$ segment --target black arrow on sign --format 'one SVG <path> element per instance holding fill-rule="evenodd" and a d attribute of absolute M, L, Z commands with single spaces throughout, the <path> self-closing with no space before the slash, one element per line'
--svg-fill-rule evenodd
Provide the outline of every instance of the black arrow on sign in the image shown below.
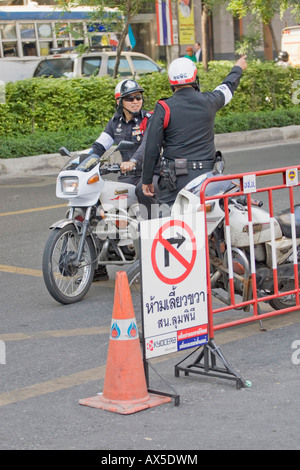
<path fill-rule="evenodd" d="M 186 239 L 185 237 L 177 232 L 177 234 L 176 232 L 177 237 L 173 237 L 166 240 L 171 244 L 174 245 L 178 244 L 177 245 L 177 249 L 183 244 Z M 165 247 L 164 252 L 164 265 L 165 267 L 169 267 L 169 252 Z"/>

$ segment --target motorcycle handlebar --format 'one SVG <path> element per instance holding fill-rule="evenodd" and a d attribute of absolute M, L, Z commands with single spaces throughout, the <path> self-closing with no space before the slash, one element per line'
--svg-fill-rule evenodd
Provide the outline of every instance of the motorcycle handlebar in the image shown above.
<path fill-rule="evenodd" d="M 240 197 L 236 198 L 236 202 L 244 206 L 247 206 L 247 196 L 243 195 L 244 196 L 238 196 Z M 261 207 L 263 206 L 263 202 L 258 200 L 255 200 L 251 198 L 251 204 L 256 206 Z"/>
<path fill-rule="evenodd" d="M 119 164 L 115 164 L 113 165 L 108 166 L 105 168 L 101 169 L 101 173 L 103 174 L 112 173 L 116 173 L 120 172 L 120 166 Z"/>
<path fill-rule="evenodd" d="M 121 172 L 120 165 L 118 164 L 113 164 L 101 169 L 100 172 L 102 174 L 115 173 L 119 173 Z M 136 170 L 130 170 L 132 171 L 124 172 L 124 174 L 136 174 Z"/>

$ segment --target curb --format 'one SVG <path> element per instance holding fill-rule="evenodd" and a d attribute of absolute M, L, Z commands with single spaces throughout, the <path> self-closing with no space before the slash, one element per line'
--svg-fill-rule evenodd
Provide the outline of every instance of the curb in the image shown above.
<path fill-rule="evenodd" d="M 40 173 L 50 172 L 50 173 L 59 171 L 69 159 L 68 157 L 63 157 L 59 154 L 49 154 L 47 155 L 41 155 L 28 157 L 24 157 L 8 159 L 0 159 L 0 176 L 21 175 L 28 175 Z"/>
<path fill-rule="evenodd" d="M 283 142 L 288 140 L 300 138 L 300 124 L 279 128 L 275 127 L 273 128 L 250 131 L 221 134 L 215 135 L 215 141 L 217 149 L 224 150 L 231 148 L 236 148 L 254 144 L 266 144 L 272 142 Z M 28 157 L 23 157 L 11 159 L 0 159 L 0 176 L 27 175 L 58 173 L 69 159 L 68 157 L 64 157 L 58 154 L 51 154 Z M 72 158 L 79 152 L 72 152 Z"/>
<path fill-rule="evenodd" d="M 230 133 L 224 134 L 217 134 L 215 137 L 215 141 L 217 146 L 221 147 L 221 149 L 231 147 L 240 147 L 244 145 L 251 144 L 264 144 L 268 143 L 300 138 L 300 125 L 292 125 L 285 127 L 275 127 L 267 129 L 263 129 L 251 131 Z"/>

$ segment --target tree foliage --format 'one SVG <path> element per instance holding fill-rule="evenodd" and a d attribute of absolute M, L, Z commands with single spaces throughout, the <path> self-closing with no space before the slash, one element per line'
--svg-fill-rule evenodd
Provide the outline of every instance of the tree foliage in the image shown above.
<path fill-rule="evenodd" d="M 272 25 L 272 20 L 276 13 L 280 13 L 281 18 L 287 9 L 291 8 L 295 18 L 300 15 L 300 5 L 299 0 L 231 0 L 227 1 L 227 10 L 231 12 L 234 17 L 238 18 L 242 18 L 249 14 L 253 17 L 253 23 L 258 22 L 259 24 L 263 23 L 269 27 L 271 33 L 274 46 L 277 56 L 279 51 Z"/>

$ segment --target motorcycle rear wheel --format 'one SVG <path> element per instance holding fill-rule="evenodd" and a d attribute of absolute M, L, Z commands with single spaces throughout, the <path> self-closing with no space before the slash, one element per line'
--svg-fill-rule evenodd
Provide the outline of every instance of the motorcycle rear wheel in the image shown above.
<path fill-rule="evenodd" d="M 279 297 L 270 301 L 270 305 L 273 309 L 277 310 L 286 309 L 284 308 L 294 307 L 296 304 L 295 294 L 290 294 L 290 295 Z M 282 292 L 291 290 L 295 289 L 294 279 L 285 284 L 287 285 L 279 286 L 279 290 L 282 294 Z"/>
<path fill-rule="evenodd" d="M 65 304 L 70 304 L 80 301 L 87 293 L 91 285 L 93 278 L 96 265 L 96 255 L 94 246 L 92 240 L 88 236 L 85 242 L 81 261 L 78 267 L 74 265 L 73 260 L 76 256 L 80 240 L 80 236 L 77 231 L 74 225 L 70 224 L 60 229 L 55 229 L 51 232 L 44 249 L 42 269 L 45 284 L 51 296 L 60 303 Z"/>

